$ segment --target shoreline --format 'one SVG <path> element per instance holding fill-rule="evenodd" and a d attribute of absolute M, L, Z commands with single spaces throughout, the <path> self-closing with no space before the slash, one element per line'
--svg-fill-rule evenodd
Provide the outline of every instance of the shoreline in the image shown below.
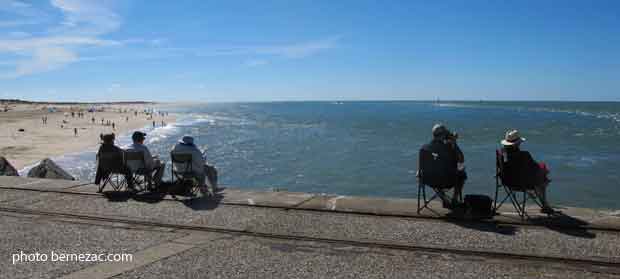
<path fill-rule="evenodd" d="M 135 130 L 143 130 L 155 123 L 156 128 L 176 122 L 175 115 L 161 116 L 154 112 L 151 119 L 145 111 L 151 111 L 154 107 L 142 104 L 132 105 L 61 105 L 47 103 L 45 104 L 13 104 L 8 112 L 0 112 L 0 156 L 4 156 L 17 170 L 21 171 L 35 164 L 44 159 L 83 152 L 97 146 L 100 142 L 99 135 L 103 133 L 114 133 L 121 136 L 125 136 Z M 76 116 L 79 111 L 84 113 L 83 117 Z M 47 117 L 47 124 L 43 123 L 42 117 Z"/>
<path fill-rule="evenodd" d="M 90 146 L 83 149 L 62 154 L 51 157 L 49 158 L 57 164 L 62 161 L 64 157 L 76 157 L 89 152 L 96 153 L 99 147 L 99 143 L 96 145 Z M 115 144 L 121 148 L 126 145 L 121 142 L 126 141 L 131 141 L 131 137 L 133 130 L 128 131 L 121 132 L 116 133 L 116 137 Z M 148 125 L 141 128 L 135 129 L 147 133 L 153 133 L 154 130 L 164 128 L 170 127 L 174 127 L 176 120 L 172 122 L 168 122 L 166 126 L 161 126 L 154 128 Z M 20 176 L 26 177 L 29 170 L 39 164 L 41 160 L 25 166 L 17 170 Z M 175 116 L 170 115 L 175 118 L 176 118 L 176 114 Z"/>

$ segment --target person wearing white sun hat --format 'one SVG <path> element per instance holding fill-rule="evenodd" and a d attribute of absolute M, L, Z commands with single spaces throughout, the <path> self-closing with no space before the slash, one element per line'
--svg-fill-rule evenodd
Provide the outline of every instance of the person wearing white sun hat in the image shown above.
<path fill-rule="evenodd" d="M 540 199 L 543 207 L 542 211 L 546 213 L 554 212 L 548 203 L 546 196 L 546 189 L 550 182 L 547 176 L 549 171 L 545 163 L 539 163 L 534 160 L 529 152 L 521 150 L 520 145 L 527 140 L 521 137 L 518 130 L 509 130 L 505 135 L 504 139 L 499 142 L 503 147 L 502 152 L 504 155 L 504 169 L 506 176 L 512 178 L 509 184 L 520 185 L 532 185 Z"/>
<path fill-rule="evenodd" d="M 185 134 L 173 148 L 171 152 L 173 153 L 186 154 L 192 154 L 192 170 L 198 178 L 200 186 L 207 190 L 209 185 L 214 193 L 218 190 L 217 185 L 217 171 L 214 166 L 207 164 L 206 151 L 202 152 L 194 143 L 194 137 Z M 173 168 L 178 169 L 182 169 L 182 166 L 173 163 Z"/>

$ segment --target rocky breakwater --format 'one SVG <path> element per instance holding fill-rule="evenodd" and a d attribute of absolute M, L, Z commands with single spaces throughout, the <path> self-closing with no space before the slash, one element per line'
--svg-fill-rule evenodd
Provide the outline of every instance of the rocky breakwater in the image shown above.
<path fill-rule="evenodd" d="M 68 173 L 50 159 L 46 158 L 46 159 L 42 160 L 39 164 L 31 169 L 30 170 L 27 175 L 29 177 L 38 178 L 59 179 L 72 180 L 76 179 Z"/>
<path fill-rule="evenodd" d="M 13 167 L 5 157 L 0 156 L 0 176 L 19 176 L 19 174 L 17 170 Z"/>

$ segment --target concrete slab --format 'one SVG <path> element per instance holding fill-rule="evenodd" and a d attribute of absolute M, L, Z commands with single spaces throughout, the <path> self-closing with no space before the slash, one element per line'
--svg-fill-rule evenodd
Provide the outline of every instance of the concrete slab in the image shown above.
<path fill-rule="evenodd" d="M 40 179 L 23 177 L 13 176 L 0 176 L 0 186 L 9 187 L 17 187 L 21 185 L 39 183 L 43 180 Z"/>
<path fill-rule="evenodd" d="M 99 186 L 91 183 L 87 184 L 85 184 L 70 188 L 66 189 L 68 191 L 74 192 L 93 193 L 97 193 Z M 103 190 L 109 190 L 109 188 L 107 188 Z"/>
<path fill-rule="evenodd" d="M 407 216 L 418 216 L 417 211 L 417 199 L 393 199 L 377 198 L 363 197 L 341 196 L 321 196 L 298 206 L 298 208 L 311 209 L 311 208 L 324 209 L 345 212 L 356 212 L 376 214 L 406 215 Z M 448 213 L 438 204 L 433 203 L 432 209 L 441 214 Z M 425 210 L 422 214 L 431 214 Z"/>
<path fill-rule="evenodd" d="M 88 184 L 88 182 L 54 179 L 40 179 L 34 178 L 16 177 L 0 176 L 0 187 L 9 187 L 27 189 L 40 189 L 44 190 L 46 189 L 57 190 L 64 189 L 74 187 L 80 185 Z"/>
<path fill-rule="evenodd" d="M 60 277 L 66 279 L 76 279 L 87 278 L 91 279 L 108 278 L 115 276 L 124 272 L 132 270 L 163 259 L 195 247 L 194 245 L 170 242 L 166 242 L 133 254 L 134 260 L 130 262 L 107 262 L 85 268 L 76 272 Z"/>
<path fill-rule="evenodd" d="M 0 278 L 55 278 L 91 266 L 95 262 L 51 262 L 51 252 L 57 253 L 74 253 L 78 254 L 97 253 L 136 253 L 149 247 L 169 240 L 181 237 L 181 234 L 168 232 L 133 230 L 88 224 L 79 224 L 48 220 L 44 218 L 38 218 L 22 217 L 0 213 L 0 253 L 0 257 L 4 260 L 0 260 Z M 12 263 L 13 254 L 21 252 L 28 254 L 37 252 L 48 255 L 48 262 L 22 262 Z"/>
<path fill-rule="evenodd" d="M 21 203 L 22 208 L 107 217 L 185 225 L 190 225 L 285 235 L 366 241 L 375 241 L 427 247 L 447 247 L 454 249 L 495 251 L 499 252 L 508 251 L 519 254 L 530 255 L 542 255 L 577 258 L 601 259 L 620 263 L 620 233 L 595 232 L 581 229 L 568 230 L 540 227 L 518 227 L 488 223 L 460 222 L 448 222 L 437 220 L 356 215 L 340 213 L 318 212 L 242 206 L 219 205 L 216 200 L 196 200 L 180 202 L 164 201 L 154 204 L 131 200 L 112 202 L 98 196 L 84 196 L 55 193 L 46 193 L 46 199 L 37 202 Z"/>
<path fill-rule="evenodd" d="M 37 192 L 25 190 L 18 190 L 4 189 L 0 188 L 0 205 L 5 206 L 18 206 L 24 204 L 29 204 L 33 203 L 49 201 L 63 194 L 54 195 L 51 193 Z"/>
<path fill-rule="evenodd" d="M 0 211 L 0 250 L 8 260 L 15 249 L 36 249 L 43 250 L 66 248 L 72 251 L 91 249 L 106 251 L 130 251 L 138 258 L 135 262 L 122 264 L 69 264 L 4 266 L 0 261 L 0 278 L 45 278 L 68 275 L 78 278 L 104 278 L 114 276 L 122 278 L 154 277 L 159 278 L 189 277 L 242 278 L 252 277 L 283 278 L 339 278 L 497 278 L 533 277 L 566 278 L 619 278 L 620 271 L 523 260 L 505 260 L 474 256 L 460 256 L 452 252 L 435 253 L 354 246 L 324 242 L 298 241 L 215 233 L 196 230 L 176 231 L 167 227 L 128 224 L 120 221 L 105 221 L 33 214 L 25 215 Z M 84 185 L 62 190 L 73 194 L 0 188 L 0 207 L 20 208 L 80 215 L 184 225 L 287 236 L 378 243 L 466 251 L 497 252 L 514 254 L 596 260 L 620 264 L 620 232 L 612 230 L 590 230 L 576 226 L 570 229 L 545 226 L 529 226 L 515 225 L 490 222 L 468 222 L 451 219 L 402 217 L 416 215 L 416 200 L 318 195 L 303 193 L 246 191 L 227 189 L 218 196 L 207 199 L 184 199 L 175 201 L 170 197 L 161 200 L 125 195 L 76 195 L 75 191 L 91 191 L 94 185 Z M 562 208 L 571 220 L 554 220 L 580 223 L 574 216 L 613 227 L 620 223 L 620 218 L 611 213 L 586 209 Z M 515 217 L 508 213 L 496 218 L 501 220 Z M 390 217 L 371 214 L 400 215 Z"/>
<path fill-rule="evenodd" d="M 425 209 L 418 215 L 417 210 L 417 199 L 403 199 L 363 197 L 332 195 L 319 195 L 304 193 L 249 191 L 234 189 L 227 189 L 220 193 L 223 198 L 220 203 L 281 207 L 312 210 L 328 210 L 338 212 L 343 212 L 377 214 L 418 217 L 437 218 L 444 218 L 451 212 L 442 207 L 441 203 L 436 201 L 431 202 L 430 206 L 431 210 Z M 522 220 L 516 213 L 510 204 L 505 204 L 499 209 L 500 214 L 494 217 L 492 221 L 504 222 L 516 224 L 545 223 L 551 222 L 561 226 L 581 226 L 602 227 L 620 230 L 620 214 L 611 215 L 614 212 L 607 212 L 593 209 L 555 206 L 556 210 L 561 211 L 564 216 L 572 216 L 576 218 L 548 218 L 547 214 L 542 214 L 538 207 L 528 207 L 528 214 L 532 220 Z M 70 188 L 66 191 L 89 193 L 96 193 L 97 185 L 90 184 Z M 173 200 L 172 196 L 167 196 L 163 199 Z"/>
<path fill-rule="evenodd" d="M 233 237 L 228 235 L 214 234 L 213 240 L 201 246 L 119 275 L 115 278 L 277 278 L 499 278 L 558 278 L 562 279 L 577 278 L 619 278 L 617 274 L 608 273 L 604 270 L 589 270 L 578 267 L 538 262 L 494 259 L 470 256 L 465 257 L 456 255 L 346 246 L 305 241 L 290 241 L 274 240 L 251 237 Z"/>
<path fill-rule="evenodd" d="M 294 207 L 314 197 L 314 194 L 293 192 L 276 192 L 254 191 L 247 191 L 232 189 L 226 189 L 220 193 L 223 197 L 222 202 L 229 203 L 266 206 L 287 207 Z"/>
<path fill-rule="evenodd" d="M 97 264 L 64 276 L 61 278 L 68 279 L 73 278 L 77 279 L 82 278 L 89 278 L 93 279 L 100 278 L 109 278 L 147 265 L 188 250 L 215 240 L 214 234 L 210 233 L 189 233 L 189 235 L 153 246 L 132 255 L 134 260 L 130 262 L 109 262 Z"/>

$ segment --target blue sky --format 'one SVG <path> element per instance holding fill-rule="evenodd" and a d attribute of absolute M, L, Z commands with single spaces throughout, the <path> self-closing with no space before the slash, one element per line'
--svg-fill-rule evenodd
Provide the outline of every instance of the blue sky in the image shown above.
<path fill-rule="evenodd" d="M 360 1 L 290 1 L 118 1 L 54 0 L 48 1 L 0 0 L 0 98 L 94 101 L 115 100 L 198 101 L 336 100 L 396 99 L 575 100 L 620 101 L 620 1 Z"/>

